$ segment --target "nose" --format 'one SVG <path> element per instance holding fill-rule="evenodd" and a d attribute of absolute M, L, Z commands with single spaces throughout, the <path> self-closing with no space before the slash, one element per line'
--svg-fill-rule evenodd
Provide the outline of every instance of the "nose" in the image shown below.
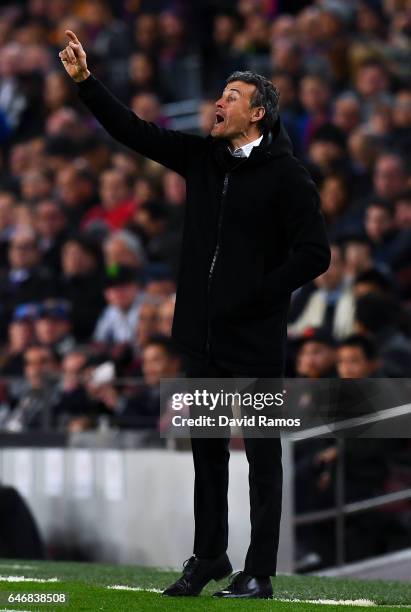
<path fill-rule="evenodd" d="M 217 109 L 223 108 L 223 99 L 221 98 L 216 101 L 215 105 Z"/>

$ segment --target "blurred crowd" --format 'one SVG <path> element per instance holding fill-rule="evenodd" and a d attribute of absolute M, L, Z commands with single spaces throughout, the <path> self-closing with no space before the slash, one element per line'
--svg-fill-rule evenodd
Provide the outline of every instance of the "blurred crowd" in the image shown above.
<path fill-rule="evenodd" d="M 314 378 L 411 377 L 411 6 L 409 0 L 325 0 L 287 3 L 280 0 L 175 1 L 31 0 L 3 2 L 0 11 L 0 338 L 0 428 L 10 431 L 55 427 L 72 432 L 97 427 L 102 418 L 119 427 L 157 428 L 159 409 L 159 378 L 180 374 L 184 366 L 170 339 L 185 199 L 184 179 L 112 141 L 77 99 L 76 87 L 63 70 L 57 53 L 66 45 L 65 29 L 74 30 L 86 49 L 90 70 L 143 119 L 174 127 L 172 109 L 190 99 L 198 105 L 193 131 L 207 135 L 214 120 L 214 101 L 232 70 L 251 69 L 270 77 L 280 91 L 281 114 L 296 151 L 317 183 L 332 245 L 332 264 L 326 273 L 294 294 L 290 312 L 287 375 Z"/>

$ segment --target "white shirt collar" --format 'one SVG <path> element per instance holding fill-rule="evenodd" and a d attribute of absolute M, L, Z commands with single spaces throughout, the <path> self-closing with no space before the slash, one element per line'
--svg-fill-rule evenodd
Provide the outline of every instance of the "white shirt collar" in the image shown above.
<path fill-rule="evenodd" d="M 254 146 L 259 146 L 263 138 L 263 134 L 261 136 L 253 141 L 247 143 L 241 147 L 236 148 L 234 151 L 231 151 L 232 155 L 236 157 L 249 157 L 250 154 Z"/>

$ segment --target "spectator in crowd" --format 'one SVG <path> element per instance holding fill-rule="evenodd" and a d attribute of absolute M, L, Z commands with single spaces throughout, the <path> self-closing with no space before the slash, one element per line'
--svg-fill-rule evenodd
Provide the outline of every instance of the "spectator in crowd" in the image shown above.
<path fill-rule="evenodd" d="M 31 430 L 49 430 L 55 423 L 55 409 L 59 396 L 57 389 L 56 378 L 59 366 L 57 357 L 51 348 L 46 346 L 32 345 L 25 350 L 24 360 L 25 386 L 17 399 L 17 403 L 12 410 L 6 422 L 3 426 L 7 431 L 16 432 Z"/>
<path fill-rule="evenodd" d="M 381 199 L 391 201 L 395 198 L 407 188 L 408 175 L 406 169 L 405 161 L 399 153 L 391 152 L 388 151 L 381 154 L 375 162 L 373 177 L 373 183 L 375 195 Z"/>
<path fill-rule="evenodd" d="M 342 245 L 344 262 L 344 275 L 348 282 L 352 282 L 360 274 L 370 270 L 373 266 L 372 251 L 371 244 L 365 236 L 359 235 L 355 236 L 346 236 Z"/>
<path fill-rule="evenodd" d="M 117 343 L 120 344 L 131 344 L 135 337 L 139 314 L 142 294 L 135 268 L 113 265 L 107 268 L 104 293 L 107 305 L 97 322 L 93 337 L 96 342 L 112 345 Z"/>
<path fill-rule="evenodd" d="M 86 342 L 90 340 L 98 317 L 105 305 L 103 294 L 102 256 L 98 245 L 89 237 L 80 234 L 72 237 L 66 241 L 62 249 L 61 262 L 62 271 L 61 280 L 61 293 L 63 298 L 68 301 L 71 306 L 70 316 L 73 334 L 77 341 Z"/>
<path fill-rule="evenodd" d="M 100 204 L 92 209 L 85 215 L 82 225 L 85 229 L 89 229 L 94 226 L 97 227 L 105 227 L 109 230 L 121 229 L 132 217 L 136 207 L 136 203 L 131 196 L 130 189 L 127 178 L 121 171 L 113 169 L 108 169 L 100 176 L 100 187 L 99 191 L 100 199 Z"/>
<path fill-rule="evenodd" d="M 158 328 L 158 321 L 160 301 L 153 296 L 147 295 L 142 301 L 141 303 L 137 328 L 136 333 L 136 347 L 139 352 L 146 346 L 150 339 L 156 332 Z"/>
<path fill-rule="evenodd" d="M 61 358 L 74 348 L 75 340 L 71 332 L 71 322 L 70 309 L 68 304 L 61 300 L 48 300 L 39 305 L 36 318 L 34 322 L 34 332 L 36 341 L 41 345 L 47 346 L 53 349 L 57 354 Z"/>
<path fill-rule="evenodd" d="M 28 347 L 33 343 L 34 337 L 33 322 L 37 315 L 38 307 L 36 304 L 20 304 L 14 312 L 12 320 L 9 325 L 8 330 L 8 344 L 2 357 L 1 374 L 7 376 L 22 376 L 24 369 L 24 354 Z"/>
<path fill-rule="evenodd" d="M 95 179 L 92 173 L 85 169 L 78 169 L 74 164 L 64 165 L 64 166 L 56 172 L 55 184 L 56 190 L 56 197 L 63 209 L 65 215 L 67 219 L 69 228 L 73 230 L 77 230 L 79 220 L 84 216 L 88 209 L 97 204 L 95 190 Z"/>
<path fill-rule="evenodd" d="M 298 349 L 296 359 L 296 372 L 298 376 L 310 378 L 327 378 L 335 377 L 336 351 L 335 343 L 332 337 L 326 330 L 319 328 L 307 328 L 300 340 L 298 344 Z"/>
<path fill-rule="evenodd" d="M 370 378 L 368 377 L 377 376 L 381 366 L 375 341 L 371 338 L 363 335 L 355 335 L 353 334 L 340 342 L 337 351 L 337 369 L 339 377 L 343 379 Z"/>
<path fill-rule="evenodd" d="M 141 205 L 133 217 L 133 224 L 129 225 L 129 229 L 133 230 L 140 238 L 150 261 L 161 261 L 165 262 L 169 261 L 172 257 L 176 248 L 174 244 L 174 235 L 167 232 L 168 213 L 167 209 L 163 204 L 154 201 L 150 201 Z"/>
<path fill-rule="evenodd" d="M 151 338 L 144 347 L 142 357 L 142 371 L 145 385 L 139 388 L 138 392 L 129 398 L 128 402 L 117 421 L 122 427 L 155 428 L 160 418 L 160 378 L 177 378 L 181 372 L 182 366 L 180 357 L 171 339 L 163 336 L 158 335 Z"/>
<path fill-rule="evenodd" d="M 331 246 L 331 262 L 327 271 L 315 280 L 316 291 L 312 292 L 300 316 L 294 322 L 289 325 L 289 334 L 294 337 L 303 334 L 305 329 L 309 327 L 323 327 L 337 338 L 342 338 L 353 331 L 354 301 L 351 287 L 346 282 L 344 276 L 344 263 L 341 248 L 335 244 Z"/>
<path fill-rule="evenodd" d="M 139 238 L 134 235 L 130 230 L 119 230 L 109 234 L 104 243 L 103 248 L 106 266 L 117 265 L 132 267 L 138 269 L 142 268 L 146 262 L 146 253 Z"/>
<path fill-rule="evenodd" d="M 91 425 L 92 406 L 84 385 L 84 378 L 88 357 L 85 351 L 74 347 L 71 351 L 66 354 L 62 360 L 61 365 L 61 379 L 59 387 L 60 395 L 54 410 L 59 428 L 72 432 L 84 429 Z"/>
<path fill-rule="evenodd" d="M 0 328 L 0 336 L 4 339 L 8 323 L 15 308 L 22 303 L 39 302 L 56 293 L 55 282 L 51 271 L 41 265 L 41 257 L 38 239 L 33 229 L 29 228 L 16 229 L 10 240 L 8 255 L 9 267 L 0 271 L 0 301 L 2 312 Z"/>
<path fill-rule="evenodd" d="M 41 252 L 41 260 L 43 265 L 58 275 L 61 270 L 60 263 L 61 248 L 67 237 L 67 220 L 63 211 L 59 204 L 52 200 L 42 200 L 36 205 L 34 213 L 34 226 L 38 236 L 39 247 Z"/>
<path fill-rule="evenodd" d="M 372 198 L 367 207 L 365 217 L 365 228 L 367 236 L 371 243 L 373 248 L 373 259 L 378 263 L 385 263 L 392 267 L 402 258 L 403 252 L 409 250 L 409 241 L 411 237 L 411 232 L 407 232 L 397 229 L 395 225 L 393 208 L 385 201 Z"/>
<path fill-rule="evenodd" d="M 48 171 L 37 168 L 35 169 L 29 170 L 22 175 L 20 183 L 20 188 L 23 199 L 29 203 L 34 204 L 39 201 L 50 197 L 52 193 L 53 185 L 52 177 Z"/>
<path fill-rule="evenodd" d="M 353 290 L 355 298 L 370 294 L 393 295 L 394 285 L 392 278 L 386 274 L 375 268 L 372 268 L 360 273 L 356 276 L 353 282 Z"/>
<path fill-rule="evenodd" d="M 393 298 L 376 294 L 369 294 L 359 298 L 356 305 L 355 322 L 355 328 L 359 333 L 371 335 L 378 344 L 384 375 L 390 377 L 409 377 L 411 373 L 411 341 L 402 331 L 400 325 L 400 308 Z"/>

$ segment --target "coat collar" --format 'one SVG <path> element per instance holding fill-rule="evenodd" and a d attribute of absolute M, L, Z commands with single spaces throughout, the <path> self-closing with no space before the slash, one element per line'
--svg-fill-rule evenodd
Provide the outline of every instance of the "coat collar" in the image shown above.
<path fill-rule="evenodd" d="M 224 139 L 217 139 L 209 136 L 215 159 L 218 165 L 226 172 L 230 172 L 239 166 L 245 164 L 249 167 L 261 165 L 275 158 L 292 155 L 293 151 L 291 141 L 279 117 L 277 121 L 271 130 L 264 133 L 263 138 L 259 146 L 253 148 L 248 158 L 239 158 L 233 157 L 228 148 L 228 140 Z"/>

